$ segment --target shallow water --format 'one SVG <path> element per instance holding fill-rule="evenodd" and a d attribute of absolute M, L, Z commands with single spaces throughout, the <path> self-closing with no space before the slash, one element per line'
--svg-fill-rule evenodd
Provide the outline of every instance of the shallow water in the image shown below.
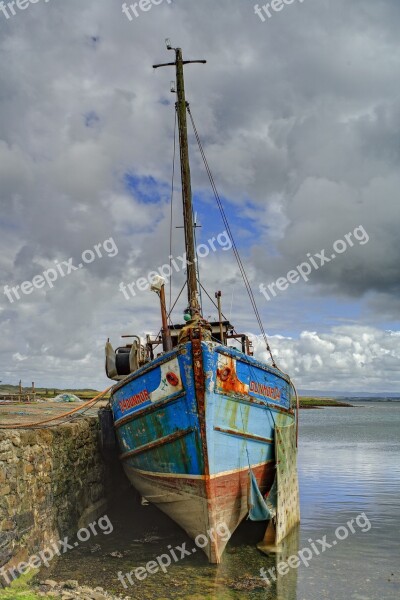
<path fill-rule="evenodd" d="M 128 491 L 121 500 L 121 506 L 108 512 L 114 527 L 113 533 L 107 536 L 101 534 L 80 545 L 40 573 L 40 578 L 76 579 L 93 587 L 98 586 L 134 598 L 157 600 L 168 599 L 213 599 L 318 600 L 326 598 L 334 600 L 388 600 L 400 598 L 400 580 L 398 569 L 400 551 L 399 530 L 400 508 L 400 403 L 356 403 L 356 408 L 333 408 L 300 411 L 299 471 L 301 503 L 301 524 L 298 542 L 294 533 L 288 554 L 295 554 L 298 549 L 307 548 L 312 554 L 307 567 L 303 564 L 265 586 L 259 572 L 262 567 L 268 569 L 275 566 L 275 557 L 262 555 L 254 546 L 263 534 L 259 524 L 244 523 L 229 543 L 220 566 L 210 566 L 200 550 L 171 565 L 167 571 L 149 575 L 142 582 L 133 578 L 134 585 L 124 588 L 118 579 L 118 572 L 126 573 L 167 552 L 169 546 L 180 546 L 185 542 L 191 550 L 194 545 L 182 531 L 156 509 L 136 505 L 133 492 Z M 322 552 L 322 537 L 336 544 Z M 347 538 L 340 541 L 334 533 L 339 525 L 338 536 Z M 319 553 L 313 552 L 312 543 Z M 345 525 L 353 519 L 352 526 Z M 109 556 L 116 551 L 119 556 Z"/>

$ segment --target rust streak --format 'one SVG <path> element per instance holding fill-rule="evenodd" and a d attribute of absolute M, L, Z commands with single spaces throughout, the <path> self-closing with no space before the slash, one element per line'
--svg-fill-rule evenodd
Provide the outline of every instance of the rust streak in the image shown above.
<path fill-rule="evenodd" d="M 206 430 L 205 407 L 205 376 L 202 355 L 202 341 L 201 328 L 194 328 L 190 330 L 190 335 L 192 346 L 193 367 L 195 390 L 198 414 L 200 430 L 200 434 L 204 466 L 205 483 L 206 491 L 206 497 L 210 499 L 209 478 L 209 467 L 207 441 Z"/>
<path fill-rule="evenodd" d="M 248 394 L 248 386 L 239 380 L 236 373 L 235 362 L 232 357 L 227 357 L 226 362 L 222 368 L 217 370 L 218 382 L 218 388 L 226 393 L 232 392 L 242 394 Z"/>

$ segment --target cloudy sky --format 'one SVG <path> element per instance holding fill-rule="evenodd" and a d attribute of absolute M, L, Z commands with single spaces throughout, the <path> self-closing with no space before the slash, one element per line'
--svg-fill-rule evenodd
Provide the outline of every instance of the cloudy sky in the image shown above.
<path fill-rule="evenodd" d="M 121 281 L 127 285 L 169 261 L 170 195 L 175 99 L 169 88 L 174 76 L 172 69 L 152 70 L 152 63 L 174 60 L 163 44 L 167 36 L 190 59 L 207 59 L 207 65 L 186 66 L 187 96 L 236 241 L 242 255 L 277 362 L 292 375 L 299 388 L 361 392 L 400 392 L 400 245 L 399 241 L 400 133 L 399 41 L 400 7 L 398 0 L 298 0 L 260 19 L 251 0 L 174 0 L 124 15 L 120 0 L 40 0 L 12 13 L 7 7 L 0 14 L 0 145 L 1 207 L 0 264 L 2 284 L 0 303 L 0 377 L 3 382 L 76 387 L 105 387 L 103 348 L 107 336 L 117 346 L 121 334 L 157 333 L 159 325 L 158 297 L 146 290 L 126 298 L 119 288 Z M 201 278 L 210 294 L 222 289 L 224 311 L 239 330 L 259 334 L 232 253 L 220 246 L 201 261 Z M 190 145 L 198 240 L 203 243 L 224 230 L 191 132 Z M 173 255 L 182 255 L 181 209 L 178 180 L 173 205 Z M 284 286 L 280 280 L 307 260 L 307 282 L 292 273 L 293 282 Z M 64 269 L 51 288 L 38 277 L 49 269 Z M 215 308 L 204 298 L 204 315 L 215 318 Z M 261 341 L 254 337 L 257 357 L 266 357 Z M 185 305 L 182 299 L 172 319 L 179 323 Z M 173 296 L 180 290 L 181 273 L 173 277 Z M 90 251 L 109 239 L 92 263 Z M 69 259 L 84 266 L 66 274 Z"/>

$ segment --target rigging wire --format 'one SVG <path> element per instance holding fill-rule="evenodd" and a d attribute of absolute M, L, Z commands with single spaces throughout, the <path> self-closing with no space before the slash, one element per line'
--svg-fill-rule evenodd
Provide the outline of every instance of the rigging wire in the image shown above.
<path fill-rule="evenodd" d="M 237 247 L 232 234 L 219 194 L 202 145 L 191 111 L 190 107 L 188 104 L 187 109 L 196 139 L 212 189 L 224 224 L 232 243 L 232 248 L 237 262 L 251 303 L 262 335 L 268 352 L 271 358 L 272 364 L 276 369 L 277 367 L 268 340 L 258 309 L 254 295 Z"/>
<path fill-rule="evenodd" d="M 199 284 L 201 288 L 207 296 L 216 309 L 219 310 L 218 307 L 218 306 L 213 299 L 209 294 L 204 286 L 199 282 Z M 221 310 L 221 315 L 224 319 L 230 323 L 230 319 L 227 318 Z M 240 335 L 233 325 L 231 325 L 232 329 L 232 330 L 235 334 Z M 219 341 L 216 337 L 215 340 Z"/>
<path fill-rule="evenodd" d="M 172 264 L 172 247 L 173 213 L 173 208 L 174 186 L 175 172 L 176 150 L 176 141 L 177 119 L 177 110 L 175 110 L 174 134 L 173 153 L 172 174 L 171 187 L 170 210 L 170 228 L 169 251 L 169 260 L 170 274 L 169 305 L 169 309 L 171 312 L 172 296 L 172 274 L 173 272 L 171 264 Z"/>
<path fill-rule="evenodd" d="M 199 297 L 201 313 L 203 313 L 203 304 L 201 291 L 200 274 L 200 269 L 199 262 L 197 254 L 197 243 L 196 226 L 196 222 L 194 225 L 194 238 L 196 253 L 196 263 L 197 281 L 200 287 L 199 292 Z"/>
<path fill-rule="evenodd" d="M 187 281 L 185 281 L 170 311 L 168 314 L 168 319 L 170 319 L 170 318 L 170 316 L 176 305 L 181 295 L 187 284 Z M 170 320 L 170 321 L 172 325 L 172 321 Z"/>
<path fill-rule="evenodd" d="M 201 288 L 205 293 L 211 302 L 218 311 L 218 306 L 216 302 L 214 300 L 209 294 L 202 284 L 199 281 L 199 284 Z M 229 321 L 229 319 L 225 316 L 223 312 L 221 310 L 221 314 L 223 318 L 227 321 Z M 233 326 L 233 330 L 234 330 L 236 334 L 238 332 L 236 331 Z"/>
<path fill-rule="evenodd" d="M 229 317 L 229 321 L 231 319 L 233 304 L 234 295 L 235 289 L 235 285 L 233 285 L 231 301 Z"/>
<path fill-rule="evenodd" d="M 172 327 L 173 329 L 174 327 L 174 326 L 171 319 L 170 320 L 170 316 L 175 307 L 187 284 L 187 282 L 185 281 L 170 311 L 167 316 L 168 321 L 169 320 Z M 156 339 L 158 339 L 162 332 L 162 328 L 161 328 L 158 333 L 156 337 Z"/>

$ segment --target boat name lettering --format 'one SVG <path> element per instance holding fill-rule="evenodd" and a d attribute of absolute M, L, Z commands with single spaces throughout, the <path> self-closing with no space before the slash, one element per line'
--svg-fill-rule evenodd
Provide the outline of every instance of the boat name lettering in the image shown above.
<path fill-rule="evenodd" d="M 120 407 L 122 412 L 124 412 L 135 406 L 139 405 L 148 400 L 150 400 L 150 396 L 147 390 L 143 390 L 137 394 L 119 402 Z"/>
<path fill-rule="evenodd" d="M 263 384 L 252 381 L 250 381 L 249 390 L 263 396 L 268 397 L 275 400 L 280 400 L 281 396 L 281 393 L 278 387 L 273 387 Z"/>

